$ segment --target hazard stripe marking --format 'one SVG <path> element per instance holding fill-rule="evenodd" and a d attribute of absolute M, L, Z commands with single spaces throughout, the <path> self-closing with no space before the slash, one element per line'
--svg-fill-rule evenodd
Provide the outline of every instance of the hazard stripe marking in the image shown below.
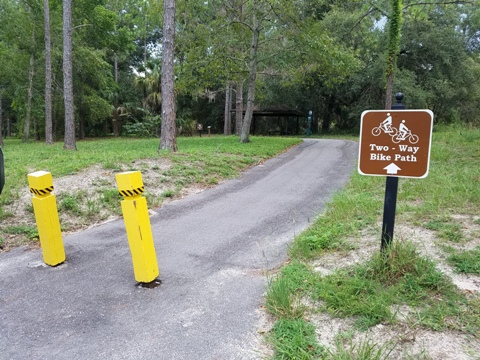
<path fill-rule="evenodd" d="M 124 197 L 132 197 L 140 195 L 144 192 L 144 188 L 143 186 L 141 187 L 136 189 L 128 190 L 120 190 L 118 194 Z"/>
<path fill-rule="evenodd" d="M 54 189 L 54 187 L 53 186 L 42 189 L 38 189 L 30 188 L 30 192 L 33 194 L 40 196 L 44 196 L 50 194 Z"/>

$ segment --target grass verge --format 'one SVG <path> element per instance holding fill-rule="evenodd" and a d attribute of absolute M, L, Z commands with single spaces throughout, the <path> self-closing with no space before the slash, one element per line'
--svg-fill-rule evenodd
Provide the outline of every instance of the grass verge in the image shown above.
<path fill-rule="evenodd" d="M 142 171 L 145 188 L 145 194 L 150 208 L 159 207 L 165 200 L 174 198 L 190 187 L 202 188 L 212 186 L 226 179 L 237 177 L 244 170 L 282 152 L 302 140 L 293 138 L 252 137 L 250 143 L 245 144 L 238 142 L 238 137 L 213 136 L 209 137 L 181 137 L 177 139 L 179 152 L 157 152 L 159 139 L 143 139 L 121 138 L 86 140 L 77 142 L 78 151 L 64 151 L 61 142 L 47 147 L 43 142 L 23 143 L 18 139 L 6 139 L 3 148 L 5 163 L 6 184 L 0 199 L 0 250 L 23 244 L 37 244 L 39 235 L 30 229 L 35 228 L 34 216 L 27 185 L 27 174 L 41 170 L 47 171 L 52 173 L 62 229 L 66 231 L 77 230 L 121 214 L 120 200 L 115 182 L 115 173 L 123 171 Z M 100 174 L 90 182 L 86 181 L 93 169 Z M 73 186 L 75 181 L 80 183 L 80 187 Z M 62 185 L 57 187 L 59 181 Z"/>
<path fill-rule="evenodd" d="M 476 343 L 480 335 L 480 299 L 477 293 L 460 291 L 445 273 L 437 269 L 437 259 L 420 253 L 421 239 L 396 239 L 386 251 L 380 252 L 381 219 L 385 184 L 384 178 L 361 176 L 355 173 L 346 187 L 335 196 L 325 211 L 310 228 L 296 238 L 290 249 L 290 261 L 269 283 L 266 298 L 266 308 L 277 320 L 268 338 L 275 352 L 274 359 L 388 359 L 395 350 L 395 358 L 429 358 L 428 349 L 409 355 L 407 351 L 400 357 L 397 349 L 403 347 L 401 332 L 406 328 L 414 332 L 424 329 L 435 332 L 452 331 L 472 337 Z M 429 177 L 425 179 L 401 179 L 397 203 L 397 225 L 422 229 L 435 238 L 436 251 L 442 254 L 455 272 L 479 274 L 480 247 L 467 249 L 479 241 L 480 175 L 480 130 L 456 126 L 436 127 L 433 137 Z M 354 334 L 347 340 L 339 340 L 340 332 L 328 346 L 322 340 L 322 329 L 315 328 L 315 316 L 323 313 L 334 321 L 346 321 L 349 333 Z M 327 273 L 321 270 L 330 255 L 337 259 L 347 258 L 350 251 L 357 250 L 364 237 L 373 235 L 378 239 L 377 249 L 365 260 L 351 264 L 339 259 Z M 388 326 L 394 332 L 397 326 L 400 337 L 393 341 L 381 342 L 378 338 L 358 340 L 361 334 L 378 326 Z M 294 322 L 296 327 L 282 326 L 286 321 Z"/>

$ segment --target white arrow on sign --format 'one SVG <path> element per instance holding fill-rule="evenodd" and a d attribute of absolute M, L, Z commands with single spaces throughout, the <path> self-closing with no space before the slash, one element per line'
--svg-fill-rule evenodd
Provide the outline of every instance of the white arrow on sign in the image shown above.
<path fill-rule="evenodd" d="M 396 164 L 392 163 L 383 169 L 387 170 L 387 174 L 391 174 L 393 175 L 397 174 L 398 170 L 402 170 Z"/>

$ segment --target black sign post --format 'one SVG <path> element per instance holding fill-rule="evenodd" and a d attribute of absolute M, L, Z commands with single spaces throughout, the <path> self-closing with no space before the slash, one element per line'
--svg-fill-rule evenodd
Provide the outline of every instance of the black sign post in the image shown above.
<path fill-rule="evenodd" d="M 2 149 L 0 146 L 0 194 L 1 194 L 5 183 L 5 179 L 4 164 L 4 158 Z"/>
<path fill-rule="evenodd" d="M 386 182 L 384 204 L 384 209 L 382 229 L 381 244 L 381 249 L 385 250 L 391 242 L 393 238 L 395 221 L 396 206 L 398 189 L 398 177 L 388 176 L 387 175 Z M 391 110 L 403 110 L 407 108 L 402 103 L 404 96 L 402 93 L 397 93 L 395 97 L 396 97 L 397 103 L 391 106 Z"/>
<path fill-rule="evenodd" d="M 386 180 L 384 209 L 381 242 L 381 251 L 385 250 L 393 240 L 398 184 L 398 177 L 415 178 L 425 178 L 428 174 L 434 113 L 429 110 L 409 110 L 402 104 L 403 94 L 397 92 L 396 97 L 397 103 L 391 106 L 390 110 L 372 110 L 364 111 L 361 117 L 358 170 L 360 174 L 374 176 L 387 176 Z"/>

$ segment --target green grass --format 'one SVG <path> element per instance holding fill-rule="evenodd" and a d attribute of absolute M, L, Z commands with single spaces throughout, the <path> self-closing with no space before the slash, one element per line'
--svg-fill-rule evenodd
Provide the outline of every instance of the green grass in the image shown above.
<path fill-rule="evenodd" d="M 330 349 L 326 359 L 339 360 L 384 360 L 388 359 L 390 354 L 396 345 L 388 342 L 385 345 L 379 346 L 372 340 L 367 339 L 355 344 L 350 338 L 350 342 L 340 341 L 338 338 L 335 343 L 335 350 Z"/>
<path fill-rule="evenodd" d="M 275 350 L 275 355 L 274 359 L 290 360 L 291 359 L 306 360 L 314 358 L 321 355 L 324 350 L 316 341 L 315 336 L 315 330 L 314 326 L 303 321 L 294 319 L 281 319 L 275 324 L 270 336 L 270 340 Z"/>
<path fill-rule="evenodd" d="M 323 277 L 319 277 L 312 289 L 312 299 L 323 301 L 325 310 L 334 316 L 343 317 L 356 317 L 356 326 L 363 330 L 380 323 L 395 323 L 395 317 L 391 310 L 393 304 L 407 304 L 414 307 L 419 302 L 433 298 L 440 299 L 456 297 L 451 284 L 442 273 L 437 270 L 433 262 L 418 255 L 413 245 L 409 243 L 396 242 L 385 252 L 378 252 L 367 262 L 348 269 L 337 270 L 334 274 Z"/>
<path fill-rule="evenodd" d="M 302 140 L 293 138 L 251 137 L 251 143 L 241 144 L 235 136 L 214 136 L 210 137 L 181 137 L 177 139 L 179 151 L 175 153 L 163 151 L 158 153 L 159 139 L 112 138 L 77 141 L 78 151 L 63 151 L 63 143 L 58 142 L 49 146 L 39 142 L 23 143 L 18 139 L 6 138 L 2 148 L 5 160 L 6 183 L 0 198 L 0 220 L 6 220 L 10 224 L 15 222 L 12 209 L 16 207 L 19 199 L 27 193 L 27 174 L 41 170 L 47 171 L 52 173 L 54 183 L 60 177 L 77 173 L 94 165 L 98 165 L 107 172 L 134 171 L 153 171 L 161 175 L 159 182 L 168 188 L 162 194 L 155 194 L 155 184 L 149 189 L 147 185 L 144 193 L 150 207 L 160 206 L 165 199 L 175 197 L 184 188 L 192 185 L 205 186 L 213 186 L 226 179 L 237 177 L 244 170 L 282 152 Z M 57 197 L 57 204 L 59 212 L 77 219 L 77 223 L 73 225 L 65 225 L 65 229 L 71 230 L 103 220 L 109 216 L 121 214 L 120 204 L 121 199 L 115 186 L 111 186 L 107 179 L 99 179 L 94 184 L 95 194 L 77 189 Z M 0 236 L 3 240 L 3 247 L 15 246 L 32 237 L 27 234 L 15 233 L 19 236 L 23 236 L 23 240 L 11 241 L 11 237 L 4 236 L 6 224 L 0 224 Z M 166 170 L 162 170 L 153 162 L 152 166 L 138 161 L 163 159 L 172 165 Z M 23 221 L 34 227 L 33 212 L 31 208 Z"/>
<path fill-rule="evenodd" d="M 63 151 L 63 144 L 58 142 L 50 146 L 37 142 L 23 143 L 18 139 L 7 138 L 3 147 L 5 162 L 6 183 L 4 191 L 8 193 L 20 185 L 27 185 L 26 175 L 34 171 L 43 170 L 51 172 L 54 178 L 74 173 L 93 165 L 100 164 L 103 168 L 111 170 L 120 170 L 122 165 L 130 164 L 134 161 L 140 159 L 154 159 L 160 157 L 170 158 L 176 164 L 175 171 L 179 171 L 194 164 L 200 164 L 205 168 L 198 173 L 218 173 L 231 176 L 237 175 L 239 170 L 273 156 L 291 146 L 300 142 L 300 140 L 291 138 L 252 137 L 249 144 L 241 144 L 236 136 L 224 137 L 219 136 L 206 138 L 178 138 L 179 153 L 157 152 L 159 139 L 137 139 L 127 138 L 97 139 L 89 141 L 77 141 L 78 151 Z"/>
<path fill-rule="evenodd" d="M 468 251 L 462 252 L 454 251 L 446 260 L 459 272 L 473 274 L 480 274 L 480 247 L 476 247 L 475 249 Z"/>
<path fill-rule="evenodd" d="M 12 226 L 8 226 L 4 229 L 4 233 L 9 234 L 24 234 L 29 240 L 38 239 L 38 231 L 36 227 L 35 226 L 23 225 L 16 225 Z"/>
<path fill-rule="evenodd" d="M 171 190 L 167 190 L 162 193 L 162 197 L 168 198 L 170 197 L 174 197 L 175 195 L 175 191 Z"/>
<path fill-rule="evenodd" d="M 270 284 L 269 291 L 266 296 L 266 307 L 269 312 L 274 315 L 281 318 L 296 319 L 301 318 L 304 314 L 305 308 L 300 302 L 300 298 L 311 285 L 315 278 L 314 274 L 303 264 L 297 262 L 289 265 L 283 268 L 279 277 L 270 280 Z"/>
<path fill-rule="evenodd" d="M 58 211 L 65 211 L 70 213 L 73 215 L 80 215 L 82 214 L 81 209 L 79 205 L 79 199 L 83 196 L 79 193 L 78 193 L 74 195 L 70 194 L 66 194 L 62 197 L 59 197 L 58 201 L 59 201 Z"/>
<path fill-rule="evenodd" d="M 378 324 L 397 324 L 397 314 L 392 311 L 395 305 L 404 305 L 420 309 L 412 315 L 409 321 L 416 326 L 422 326 L 438 331 L 450 329 L 465 332 L 477 337 L 480 331 L 479 299 L 471 300 L 456 289 L 448 278 L 436 268 L 433 261 L 419 255 L 412 243 L 406 242 L 394 242 L 386 251 L 375 253 L 367 262 L 344 269 L 340 269 L 331 274 L 323 277 L 309 269 L 305 264 L 297 263 L 286 266 L 278 278 L 270 284 L 266 299 L 267 310 L 279 319 L 277 324 L 285 322 L 303 323 L 309 327 L 313 326 L 302 319 L 308 311 L 324 311 L 335 317 L 355 319 L 354 324 L 356 330 L 363 331 Z M 391 344 L 377 345 L 369 342 L 358 344 L 351 344 L 347 347 L 336 346 L 335 350 L 329 349 L 329 355 L 322 358 L 343 359 L 381 359 L 392 350 Z M 272 343 L 277 352 L 276 358 L 289 358 L 281 355 L 303 343 L 298 337 L 305 336 L 304 341 L 313 349 L 318 349 L 318 344 L 311 337 L 310 333 L 306 334 L 300 331 L 290 337 L 293 344 L 288 344 L 289 337 L 282 337 L 283 344 L 278 344 L 278 330 L 274 328 Z M 312 303 L 322 304 L 315 309 L 308 309 L 295 301 L 302 297 L 310 298 Z M 302 352 L 300 359 L 316 359 L 312 354 Z"/>
<path fill-rule="evenodd" d="M 117 214 L 121 214 L 121 210 L 119 205 L 119 201 L 120 197 L 117 189 L 111 188 L 106 188 L 108 189 L 102 188 L 104 189 L 99 190 L 100 195 L 100 204 L 97 205 L 100 207 L 107 208 L 111 210 L 113 212 Z"/>
<path fill-rule="evenodd" d="M 311 313 L 325 312 L 334 317 L 350 319 L 354 325 L 349 331 L 356 334 L 380 323 L 395 326 L 398 322 L 398 309 L 402 306 L 411 309 L 407 316 L 408 325 L 411 329 L 426 327 L 435 331 L 454 330 L 479 338 L 480 334 L 480 296 L 459 291 L 443 273 L 438 271 L 433 260 L 420 255 L 412 241 L 395 239 L 387 251 L 380 251 L 380 237 L 385 185 L 385 178 L 362 176 L 355 172 L 346 187 L 334 196 L 324 212 L 310 228 L 296 238 L 289 250 L 290 262 L 268 286 L 266 298 L 266 309 L 281 322 L 288 321 L 303 322 L 309 328 L 312 324 L 306 320 Z M 476 233 L 467 236 L 461 223 L 452 216 L 457 214 L 472 218 L 472 223 L 479 225 L 478 210 L 480 206 L 480 130 L 454 126 L 437 126 L 433 135 L 429 176 L 424 179 L 400 179 L 397 203 L 396 225 L 420 226 L 433 232 L 441 242 L 439 251 L 445 251 L 447 260 L 457 271 L 478 274 L 480 261 L 480 248 L 468 251 L 458 250 L 459 246 L 469 241 Z M 376 344 L 370 340 L 355 342 L 350 341 L 338 341 L 318 354 L 302 353 L 304 359 L 386 359 L 394 347 L 401 345 L 389 343 Z M 368 260 L 324 276 L 314 271 L 312 264 L 322 264 L 322 257 L 331 253 L 344 254 L 356 247 L 356 239 L 375 232 L 378 239 L 378 251 Z M 275 336 L 271 341 L 279 358 L 290 348 L 287 342 L 278 349 Z M 318 348 L 317 340 L 312 344 L 311 334 L 299 330 L 297 335 L 306 337 L 305 341 L 314 349 Z M 422 352 L 404 358 L 429 358 L 428 353 Z M 292 348 L 302 341 L 292 336 Z"/>
<path fill-rule="evenodd" d="M 450 219 L 444 217 L 440 219 L 435 218 L 427 222 L 424 226 L 426 229 L 433 230 L 438 232 L 438 236 L 444 239 L 458 243 L 461 242 L 464 237 L 461 226 L 460 224 L 452 222 Z"/>
<path fill-rule="evenodd" d="M 415 216 L 427 217 L 459 211 L 463 214 L 478 214 L 478 205 L 480 201 L 480 188 L 477 183 L 480 179 L 480 166 L 478 166 L 480 157 L 480 148 L 478 144 L 480 140 L 480 129 L 468 129 L 460 127 L 438 127 L 433 136 L 431 152 L 430 170 L 427 178 L 421 180 L 415 179 L 402 181 L 399 200 L 413 201 L 414 203 L 404 209 L 414 212 Z"/>

